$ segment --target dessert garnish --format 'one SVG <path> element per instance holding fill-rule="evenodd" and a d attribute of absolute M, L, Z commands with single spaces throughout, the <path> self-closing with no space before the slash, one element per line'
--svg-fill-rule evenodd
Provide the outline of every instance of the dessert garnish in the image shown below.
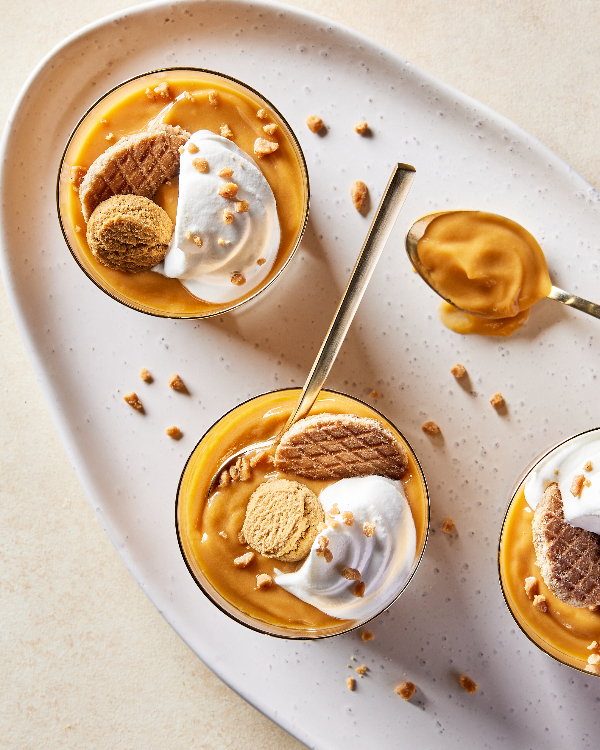
<path fill-rule="evenodd" d="M 352 182 L 350 191 L 353 204 L 356 210 L 360 212 L 362 208 L 368 192 L 368 189 L 365 183 L 359 180 Z"/>
<path fill-rule="evenodd" d="M 439 426 L 434 420 L 428 420 L 421 425 L 421 429 L 427 434 L 432 435 L 439 434 L 441 430 Z"/>
<path fill-rule="evenodd" d="M 123 137 L 96 159 L 88 170 L 80 186 L 79 191 L 84 218 L 87 222 L 97 205 L 114 195 L 132 194 L 152 198 L 160 186 L 179 172 L 180 153 L 179 148 L 187 142 L 190 134 L 178 126 L 160 124 L 144 132 Z"/>
<path fill-rule="evenodd" d="M 275 455 L 275 468 L 279 471 L 316 479 L 324 479 L 366 476 L 376 474 L 396 479 L 401 477 L 407 466 L 407 455 L 389 430 L 376 420 L 352 415 L 320 414 L 301 419 L 285 433 L 278 445 Z"/>
<path fill-rule="evenodd" d="M 362 122 L 357 123 L 355 127 L 355 132 L 359 134 L 360 135 L 364 135 L 369 129 L 368 123 L 364 121 L 360 121 Z"/>
<path fill-rule="evenodd" d="M 324 123 L 321 117 L 317 115 L 312 115 L 307 118 L 306 122 L 310 131 L 316 134 L 320 132 L 324 127 Z"/>
<path fill-rule="evenodd" d="M 162 261 L 165 256 L 173 230 L 173 225 L 166 212 L 155 203 L 147 198 L 136 195 L 114 195 L 101 203 L 94 209 L 87 226 L 87 241 L 93 255 L 101 264 L 115 270 L 134 272 L 148 270 Z"/>

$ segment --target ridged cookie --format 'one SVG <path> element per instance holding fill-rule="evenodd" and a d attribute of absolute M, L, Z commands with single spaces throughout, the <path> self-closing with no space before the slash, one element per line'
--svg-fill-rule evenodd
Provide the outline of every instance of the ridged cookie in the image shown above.
<path fill-rule="evenodd" d="M 278 445 L 275 456 L 275 467 L 278 471 L 315 479 L 329 479 L 377 475 L 398 479 L 402 476 L 408 465 L 407 453 L 391 432 L 375 419 L 345 414 L 319 414 L 300 420 L 287 431 Z"/>
<path fill-rule="evenodd" d="M 84 218 L 87 222 L 96 207 L 113 195 L 132 194 L 152 198 L 161 184 L 175 176 L 179 172 L 180 160 L 179 148 L 188 141 L 190 134 L 179 126 L 161 124 L 151 129 L 121 138 L 96 159 L 88 170 L 79 188 L 79 193 Z"/>
<path fill-rule="evenodd" d="M 562 601 L 571 606 L 586 607 L 600 605 L 600 535 L 572 526 L 565 521 L 562 499 L 558 484 L 553 483 L 546 490 L 536 508 L 532 524 L 533 538 L 537 561 L 543 578 L 550 590 Z"/>

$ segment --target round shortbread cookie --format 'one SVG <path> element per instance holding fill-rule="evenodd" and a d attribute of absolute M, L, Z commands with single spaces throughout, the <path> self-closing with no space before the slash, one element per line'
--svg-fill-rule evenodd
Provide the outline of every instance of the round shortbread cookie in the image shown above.
<path fill-rule="evenodd" d="M 248 544 L 255 550 L 264 556 L 285 561 L 299 561 L 307 556 L 318 533 L 318 524 L 324 522 L 324 512 L 316 495 L 307 487 L 297 482 L 285 479 L 279 479 L 262 483 L 252 495 L 248 504 L 242 532 Z"/>

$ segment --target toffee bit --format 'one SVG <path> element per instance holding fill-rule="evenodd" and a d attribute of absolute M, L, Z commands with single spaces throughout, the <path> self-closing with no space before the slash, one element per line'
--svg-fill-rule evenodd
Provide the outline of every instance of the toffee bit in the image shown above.
<path fill-rule="evenodd" d="M 585 471 L 589 472 L 593 470 L 593 466 L 591 461 L 589 461 L 585 464 L 584 469 Z"/>
<path fill-rule="evenodd" d="M 231 482 L 231 476 L 227 470 L 223 470 L 220 475 L 218 487 L 220 488 L 228 486 Z"/>
<path fill-rule="evenodd" d="M 570 493 L 575 497 L 579 497 L 580 496 L 585 483 L 585 479 L 584 475 L 576 475 L 573 479 L 570 489 Z"/>
<path fill-rule="evenodd" d="M 222 530 L 223 531 L 218 532 L 220 537 L 221 536 L 224 539 L 228 539 L 228 535 L 227 532 Z"/>
<path fill-rule="evenodd" d="M 505 405 L 505 401 L 501 393 L 497 391 L 490 399 L 490 403 L 495 409 L 499 409 Z"/>
<path fill-rule="evenodd" d="M 343 523 L 348 526 L 352 526 L 354 522 L 353 513 L 349 511 L 346 511 L 341 514 L 342 520 Z"/>
<path fill-rule="evenodd" d="M 270 141 L 266 139 L 260 137 L 255 140 L 254 147 L 254 151 L 255 155 L 259 158 L 274 153 L 279 147 L 279 143 Z"/>
<path fill-rule="evenodd" d="M 368 667 L 367 666 L 363 664 L 355 669 L 355 672 L 362 676 L 368 671 Z"/>
<path fill-rule="evenodd" d="M 81 166 L 74 165 L 70 169 L 69 179 L 75 188 L 79 188 L 87 172 L 87 169 Z"/>
<path fill-rule="evenodd" d="M 546 597 L 543 595 L 535 595 L 533 599 L 533 606 L 541 612 L 545 614 L 548 610 L 548 607 Z"/>
<path fill-rule="evenodd" d="M 228 124 L 225 123 L 220 126 L 220 132 L 221 136 L 228 139 L 232 139 L 234 136 L 233 132 L 228 125 Z"/>
<path fill-rule="evenodd" d="M 194 143 L 190 140 L 187 145 L 187 149 L 189 153 L 196 153 L 199 151 L 199 147 Z"/>
<path fill-rule="evenodd" d="M 261 108 L 257 111 L 256 116 L 260 119 L 265 119 L 268 117 L 268 113 L 266 109 Z"/>
<path fill-rule="evenodd" d="M 356 686 L 356 680 L 352 677 L 347 677 L 346 682 L 347 686 L 350 691 L 354 691 Z"/>
<path fill-rule="evenodd" d="M 353 204 L 357 211 L 361 210 L 365 199 L 367 195 L 368 189 L 365 183 L 359 180 L 352 182 L 350 191 Z"/>
<path fill-rule="evenodd" d="M 337 515 L 340 514 L 340 511 L 338 506 L 337 503 L 334 503 L 329 511 L 329 514 L 333 516 L 333 515 Z"/>
<path fill-rule="evenodd" d="M 202 173 L 206 173 L 209 169 L 209 165 L 206 159 L 202 157 L 198 157 L 194 159 L 193 158 L 192 163 L 193 167 L 198 171 Z"/>
<path fill-rule="evenodd" d="M 192 241 L 196 244 L 199 249 L 203 246 L 203 240 L 197 235 L 195 235 L 191 237 Z"/>
<path fill-rule="evenodd" d="M 226 225 L 227 225 L 231 224 L 234 220 L 234 214 L 231 210 L 227 209 L 224 209 L 223 214 L 223 220 Z"/>
<path fill-rule="evenodd" d="M 218 106 L 219 102 L 219 99 L 218 92 L 214 91 L 209 91 L 208 95 L 208 99 L 209 103 L 213 106 Z"/>
<path fill-rule="evenodd" d="M 274 584 L 274 579 L 270 575 L 266 574 L 260 574 L 256 576 L 257 585 L 257 589 L 264 589 L 269 588 Z"/>
<path fill-rule="evenodd" d="M 374 639 L 375 638 L 374 634 L 370 631 L 366 630 L 361 634 L 361 638 L 364 642 L 368 642 Z"/>
<path fill-rule="evenodd" d="M 219 195 L 225 198 L 233 198 L 237 195 L 238 189 L 238 185 L 232 182 L 228 182 L 219 186 L 218 191 Z"/>
<path fill-rule="evenodd" d="M 151 374 L 147 368 L 146 367 L 142 367 L 140 373 L 140 377 L 143 381 L 148 382 L 152 382 L 153 379 Z"/>
<path fill-rule="evenodd" d="M 405 681 L 398 685 L 395 689 L 395 693 L 400 696 L 403 700 L 407 701 L 412 698 L 416 690 L 415 684 L 409 681 Z"/>
<path fill-rule="evenodd" d="M 466 675 L 461 675 L 459 678 L 459 683 L 462 688 L 469 694 L 474 694 L 478 689 L 477 685 L 471 678 Z"/>
<path fill-rule="evenodd" d="M 353 596 L 359 598 L 363 598 L 364 596 L 365 587 L 365 583 L 361 581 L 356 584 L 353 590 Z"/>
<path fill-rule="evenodd" d="M 136 393 L 135 392 L 131 392 L 124 395 L 123 398 L 132 408 L 139 411 L 143 410 L 143 406 Z"/>
<path fill-rule="evenodd" d="M 240 530 L 237 535 L 239 543 L 242 545 L 244 545 L 246 544 L 246 540 L 242 530 Z"/>
<path fill-rule="evenodd" d="M 266 259 L 264 258 L 259 258 L 257 261 L 257 265 L 261 266 L 265 264 L 266 263 Z"/>
<path fill-rule="evenodd" d="M 232 274 L 231 279 L 231 283 L 237 286 L 240 286 L 246 284 L 246 280 L 244 276 L 240 273 L 236 272 Z"/>
<path fill-rule="evenodd" d="M 539 581 L 533 576 L 525 578 L 524 585 L 524 589 L 529 599 L 533 600 L 535 596 L 539 593 Z"/>
<path fill-rule="evenodd" d="M 240 200 L 242 201 L 237 201 L 235 204 L 235 209 L 237 213 L 241 213 L 248 212 L 249 210 L 249 202 L 246 200 Z"/>
<path fill-rule="evenodd" d="M 254 560 L 255 554 L 252 550 L 239 557 L 234 559 L 233 563 L 236 567 L 241 568 L 246 568 Z"/>
<path fill-rule="evenodd" d="M 263 126 L 263 128 L 264 132 L 271 136 L 277 131 L 278 127 L 279 126 L 275 123 L 270 123 Z"/>
<path fill-rule="evenodd" d="M 376 528 L 375 524 L 370 523 L 366 521 L 363 525 L 363 532 L 366 537 L 373 537 L 375 534 Z"/>
<path fill-rule="evenodd" d="M 455 363 L 450 369 L 450 371 L 454 377 L 458 379 L 463 377 L 466 373 L 466 369 L 463 365 L 459 363 Z"/>
<path fill-rule="evenodd" d="M 173 425 L 165 430 L 166 435 L 173 439 L 177 440 L 181 438 L 183 433 L 181 431 L 177 426 Z"/>
<path fill-rule="evenodd" d="M 169 378 L 168 383 L 169 387 L 174 390 L 181 391 L 185 390 L 185 385 L 180 377 L 177 373 L 173 373 Z"/>
<path fill-rule="evenodd" d="M 316 115 L 312 115 L 307 118 L 306 123 L 310 131 L 316 134 L 322 130 L 324 126 L 324 123 L 321 117 Z"/>
<path fill-rule="evenodd" d="M 455 524 L 451 518 L 447 517 L 444 521 L 441 528 L 442 532 L 449 534 L 453 532 L 456 529 Z"/>
<path fill-rule="evenodd" d="M 219 176 L 223 178 L 225 178 L 229 177 L 233 175 L 233 170 L 231 167 L 225 166 L 224 165 L 219 172 Z"/>
<path fill-rule="evenodd" d="M 360 581 L 361 577 L 360 572 L 356 569 L 348 567 L 345 567 L 343 571 L 342 570 L 342 575 L 345 579 L 349 580 Z"/>
<path fill-rule="evenodd" d="M 171 100 L 171 92 L 168 84 L 165 80 L 158 85 L 154 88 L 153 92 L 155 96 L 164 100 Z"/>
<path fill-rule="evenodd" d="M 432 420 L 428 420 L 422 424 L 421 429 L 427 434 L 432 435 L 439 434 L 441 430 L 438 424 Z"/>
<path fill-rule="evenodd" d="M 357 134 L 362 135 L 364 134 L 368 131 L 369 127 L 367 121 L 363 121 L 356 124 L 354 129 Z"/>

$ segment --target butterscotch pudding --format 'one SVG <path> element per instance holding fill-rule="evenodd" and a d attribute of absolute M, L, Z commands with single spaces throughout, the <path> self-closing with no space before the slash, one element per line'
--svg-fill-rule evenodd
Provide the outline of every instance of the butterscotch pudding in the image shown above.
<path fill-rule="evenodd" d="M 69 140 L 59 169 L 58 206 L 63 235 L 80 267 L 105 293 L 136 310 L 166 317 L 205 317 L 234 308 L 264 290 L 285 267 L 301 240 L 308 212 L 309 188 L 305 161 L 296 138 L 281 114 L 257 92 L 228 76 L 195 69 L 174 69 L 142 75 L 123 83 L 101 98 L 81 120 Z"/>
<path fill-rule="evenodd" d="M 500 539 L 499 554 L 500 579 L 507 604 L 520 627 L 539 647 L 561 662 L 587 672 L 600 675 L 600 515 L 600 430 L 591 430 L 563 442 L 539 458 L 520 481 L 508 507 Z"/>
<path fill-rule="evenodd" d="M 365 623 L 392 603 L 406 587 L 422 556 L 428 531 L 429 507 L 426 484 L 414 452 L 399 432 L 376 411 L 354 398 L 323 390 L 306 420 L 298 421 L 279 450 L 258 448 L 242 455 L 233 465 L 223 467 L 225 461 L 246 446 L 257 446 L 278 434 L 298 400 L 298 388 L 261 395 L 239 406 L 225 416 L 202 438 L 186 465 L 179 486 L 176 517 L 179 541 L 186 564 L 201 589 L 216 605 L 239 622 L 265 633 L 288 638 L 317 638 L 338 634 Z M 400 479 L 374 474 L 370 461 L 383 472 L 391 466 Z M 212 478 L 218 475 L 217 487 L 208 496 Z M 325 476 L 314 468 L 320 465 L 328 466 Z"/>

